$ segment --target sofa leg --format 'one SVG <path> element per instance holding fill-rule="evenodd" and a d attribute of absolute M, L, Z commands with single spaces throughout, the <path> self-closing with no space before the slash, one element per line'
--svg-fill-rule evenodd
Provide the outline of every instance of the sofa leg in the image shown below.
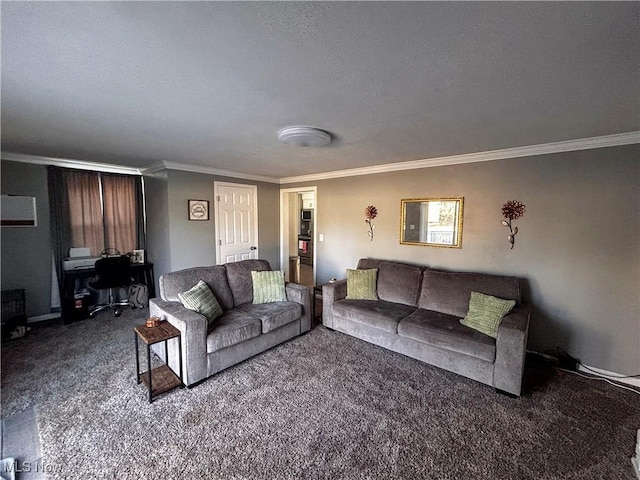
<path fill-rule="evenodd" d="M 514 399 L 519 397 L 518 396 L 509 392 L 496 388 L 495 389 L 496 393 L 509 397 Z"/>

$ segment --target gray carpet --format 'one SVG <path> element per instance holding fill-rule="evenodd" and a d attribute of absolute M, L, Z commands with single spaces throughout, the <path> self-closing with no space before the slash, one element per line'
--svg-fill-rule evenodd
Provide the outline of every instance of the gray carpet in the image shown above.
<path fill-rule="evenodd" d="M 598 382 L 541 368 L 528 369 L 526 393 L 516 400 L 495 393 L 491 388 L 322 327 L 212 377 L 195 388 L 170 391 L 149 406 L 143 385 L 136 385 L 133 326 L 144 321 L 147 311 L 133 310 L 116 319 L 107 314 L 75 324 L 34 329 L 27 338 L 6 343 L 2 349 L 2 417 L 35 407 L 45 464 L 49 465 L 50 478 L 91 478 L 340 479 L 634 479 L 630 459 L 634 452 L 636 431 L 640 426 L 640 404 L 638 395 Z"/>

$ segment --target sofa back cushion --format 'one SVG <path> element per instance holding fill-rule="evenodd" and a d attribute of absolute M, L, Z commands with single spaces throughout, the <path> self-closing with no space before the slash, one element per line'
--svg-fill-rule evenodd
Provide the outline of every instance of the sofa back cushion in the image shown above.
<path fill-rule="evenodd" d="M 382 300 L 416 307 L 420 288 L 420 284 L 423 267 L 389 261 L 363 258 L 358 263 L 357 269 L 378 269 L 377 282 L 377 290 L 378 298 Z"/>
<path fill-rule="evenodd" d="M 518 277 L 502 276 L 479 273 L 453 272 L 426 269 L 423 273 L 422 286 L 418 306 L 420 308 L 444 313 L 458 317 L 465 317 L 469 309 L 469 303 L 472 291 L 478 292 L 508 300 L 514 300 L 520 304 L 520 283 Z"/>
<path fill-rule="evenodd" d="M 206 283 L 214 295 L 221 307 L 225 310 L 231 309 L 234 305 L 232 292 L 228 283 L 226 271 L 224 266 L 211 266 L 207 267 L 197 267 L 164 274 L 159 278 L 159 287 L 161 298 L 166 301 L 180 301 L 178 294 L 187 291 L 193 287 L 201 280 Z"/>
<path fill-rule="evenodd" d="M 259 259 L 249 259 L 225 264 L 227 276 L 228 284 L 231 290 L 233 297 L 233 304 L 236 306 L 253 301 L 253 284 L 251 271 L 270 271 L 271 267 L 268 261 Z"/>

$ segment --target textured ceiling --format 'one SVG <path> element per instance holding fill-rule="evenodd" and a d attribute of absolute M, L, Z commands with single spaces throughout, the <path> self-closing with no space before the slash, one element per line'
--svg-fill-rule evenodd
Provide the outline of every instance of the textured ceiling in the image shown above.
<path fill-rule="evenodd" d="M 469 2 L 2 2 L 2 151 L 143 167 L 163 161 L 276 177 L 284 177 L 591 137 L 640 130 L 640 4 L 636 2 L 515 2 L 495 3 Z M 290 147 L 277 142 L 277 130 L 290 125 L 312 125 L 329 131 L 335 139 L 329 146 L 315 149 Z"/>

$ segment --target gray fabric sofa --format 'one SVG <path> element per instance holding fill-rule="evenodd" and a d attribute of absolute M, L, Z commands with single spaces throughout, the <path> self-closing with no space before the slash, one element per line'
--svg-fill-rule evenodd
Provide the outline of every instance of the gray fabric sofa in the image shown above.
<path fill-rule="evenodd" d="M 328 327 L 489 385 L 500 391 L 516 396 L 520 395 L 527 341 L 530 313 L 530 307 L 522 302 L 519 279 L 514 277 L 462 272 L 451 272 L 395 262 L 370 259 L 360 259 L 358 269 L 378 268 L 377 291 L 379 300 L 346 300 L 347 282 L 343 280 L 323 286 L 323 324 Z M 458 321 L 467 314 L 471 291 L 517 301 L 516 306 L 501 322 L 496 339 L 463 325 Z"/>
<path fill-rule="evenodd" d="M 182 332 L 183 379 L 186 385 L 191 386 L 214 374 L 309 330 L 311 326 L 310 288 L 289 282 L 285 285 L 287 301 L 253 305 L 252 271 L 272 270 L 266 260 L 245 260 L 215 266 L 191 268 L 162 275 L 159 280 L 160 298 L 150 299 L 150 314 L 167 320 Z M 187 291 L 200 280 L 206 281 L 225 313 L 209 326 L 204 316 L 183 306 L 178 297 L 178 293 Z M 169 341 L 168 363 L 175 371 L 178 367 L 178 353 L 177 342 Z M 164 361 L 164 345 L 153 349 Z"/>

